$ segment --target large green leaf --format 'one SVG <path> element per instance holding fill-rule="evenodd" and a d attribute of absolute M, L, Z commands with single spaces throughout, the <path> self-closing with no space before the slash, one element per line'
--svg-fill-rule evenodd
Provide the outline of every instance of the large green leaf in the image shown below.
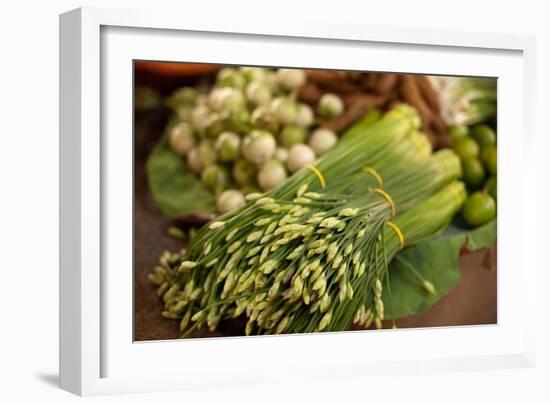
<path fill-rule="evenodd" d="M 492 246 L 496 239 L 496 219 L 474 230 L 463 229 L 454 224 L 449 225 L 442 234 L 432 239 L 424 241 L 405 249 L 394 258 L 390 265 L 390 281 L 392 294 L 393 314 L 397 318 L 419 313 L 427 309 L 456 286 L 460 279 L 461 275 L 458 264 L 458 257 L 463 246 L 469 251 L 473 251 Z M 436 294 L 431 294 L 422 287 L 422 283 L 414 273 L 413 268 L 424 278 L 435 286 Z M 389 316 L 390 300 L 387 288 L 383 291 L 383 300 Z"/>
<path fill-rule="evenodd" d="M 468 251 L 474 251 L 492 246 L 496 240 L 497 232 L 497 220 L 495 219 L 479 227 L 472 230 L 465 229 L 453 223 L 447 227 L 443 234 L 438 238 L 446 239 L 463 237 L 462 238 Z"/>
<path fill-rule="evenodd" d="M 146 166 L 149 185 L 151 191 L 159 207 L 164 214 L 169 217 L 173 217 L 200 212 L 209 212 L 214 211 L 214 199 L 212 194 L 209 190 L 205 188 L 197 177 L 187 169 L 183 159 L 172 151 L 165 135 L 148 158 Z"/>

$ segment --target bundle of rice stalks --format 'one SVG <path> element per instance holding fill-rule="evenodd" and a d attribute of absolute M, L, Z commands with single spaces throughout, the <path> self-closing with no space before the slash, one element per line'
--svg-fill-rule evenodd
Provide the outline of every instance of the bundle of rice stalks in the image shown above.
<path fill-rule="evenodd" d="M 349 130 L 337 147 L 315 164 L 308 166 L 265 195 L 253 194 L 245 206 L 223 216 L 200 231 L 185 251 L 179 254 L 166 254 L 149 278 L 157 285 L 165 303 L 164 316 L 179 320 L 184 337 L 203 325 L 214 331 L 221 320 L 243 316 L 247 319 L 246 334 L 258 334 L 345 330 L 353 321 L 367 326 L 373 321 L 379 326 L 385 315 L 381 296 L 383 282 L 389 287 L 388 263 L 400 249 L 431 236 L 445 226 L 463 203 L 465 196 L 464 186 L 455 180 L 460 174 L 460 161 L 451 151 L 445 150 L 432 154 L 429 142 L 418 132 L 419 118 L 414 108 L 402 105 L 389 112 L 378 123 L 365 129 L 362 121 Z"/>

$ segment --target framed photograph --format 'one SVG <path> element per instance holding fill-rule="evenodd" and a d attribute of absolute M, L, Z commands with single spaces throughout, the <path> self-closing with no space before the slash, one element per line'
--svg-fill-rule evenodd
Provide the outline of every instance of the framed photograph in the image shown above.
<path fill-rule="evenodd" d="M 351 26 L 313 22 L 299 25 L 219 20 L 154 12 L 84 8 L 60 16 L 60 244 L 60 382 L 63 389 L 82 395 L 169 390 L 291 381 L 295 376 L 314 380 L 388 374 L 528 367 L 533 365 L 534 245 L 527 240 L 536 223 L 524 186 L 532 170 L 534 69 L 534 39 L 526 36 Z"/>

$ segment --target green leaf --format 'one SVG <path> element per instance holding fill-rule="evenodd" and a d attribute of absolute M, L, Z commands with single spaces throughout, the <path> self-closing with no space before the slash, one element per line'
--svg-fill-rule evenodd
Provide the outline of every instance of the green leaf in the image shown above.
<path fill-rule="evenodd" d="M 469 251 L 474 251 L 488 247 L 492 246 L 496 242 L 497 234 L 497 220 L 495 219 L 490 222 L 480 227 L 468 232 L 467 237 L 467 247 Z"/>
<path fill-rule="evenodd" d="M 214 211 L 214 198 L 211 192 L 203 186 L 199 179 L 191 172 L 187 168 L 183 159 L 172 151 L 169 146 L 166 135 L 164 136 L 148 158 L 146 167 L 149 185 L 152 194 L 163 214 L 170 218 L 187 214 L 202 212 L 210 212 Z"/>
<path fill-rule="evenodd" d="M 389 269 L 394 318 L 398 318 L 419 313 L 427 309 L 457 285 L 461 277 L 458 261 L 461 249 L 465 246 L 469 252 L 492 246 L 496 239 L 496 219 L 486 224 L 473 230 L 463 229 L 454 224 L 449 225 L 442 234 L 434 238 L 419 243 L 403 250 L 391 261 Z M 430 294 L 422 285 L 422 280 L 415 275 L 415 271 L 424 279 L 431 282 L 435 286 L 436 294 Z M 389 317 L 390 300 L 388 290 L 384 289 L 382 298 L 386 307 L 387 317 Z"/>

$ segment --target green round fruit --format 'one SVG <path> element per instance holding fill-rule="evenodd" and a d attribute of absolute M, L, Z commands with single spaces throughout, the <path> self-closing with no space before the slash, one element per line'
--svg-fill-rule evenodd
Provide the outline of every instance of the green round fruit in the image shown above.
<path fill-rule="evenodd" d="M 215 113 L 213 113 L 208 117 L 208 122 L 206 128 L 206 135 L 209 137 L 215 138 L 216 137 L 225 130 L 224 122 L 222 118 L 219 114 Z"/>
<path fill-rule="evenodd" d="M 497 178 L 498 177 L 495 176 L 491 177 L 485 182 L 484 189 L 486 191 L 492 196 L 495 201 L 497 201 Z"/>
<path fill-rule="evenodd" d="M 280 141 L 284 147 L 289 148 L 296 144 L 304 143 L 306 135 L 306 131 L 303 128 L 295 126 L 285 126 L 280 134 Z"/>
<path fill-rule="evenodd" d="M 220 70 L 217 76 L 217 81 L 220 86 L 224 87 L 228 87 L 242 89 L 246 86 L 246 81 L 244 75 L 239 71 L 235 69 L 231 68 L 225 68 Z"/>
<path fill-rule="evenodd" d="M 182 106 L 194 106 L 197 100 L 198 92 L 195 88 L 191 87 L 184 87 L 177 90 L 167 99 L 167 103 L 169 107 L 173 109 L 177 109 Z"/>
<path fill-rule="evenodd" d="M 280 123 L 278 117 L 274 110 L 268 106 L 257 106 L 252 113 L 250 118 L 250 122 L 252 126 L 258 129 L 262 129 L 270 131 L 271 133 L 275 133 L 279 131 Z"/>
<path fill-rule="evenodd" d="M 275 152 L 277 144 L 272 134 L 264 130 L 253 130 L 243 139 L 242 146 L 242 153 L 246 160 L 255 164 L 260 165 L 270 160 L 273 156 Z"/>
<path fill-rule="evenodd" d="M 282 97 L 272 100 L 271 106 L 276 114 L 279 120 L 282 124 L 289 125 L 294 123 L 296 119 L 298 112 L 298 107 L 296 102 L 289 98 Z"/>
<path fill-rule="evenodd" d="M 246 88 L 245 94 L 248 101 L 255 105 L 268 105 L 272 99 L 272 95 L 271 90 L 268 85 L 262 82 L 257 81 L 253 81 L 248 84 Z"/>
<path fill-rule="evenodd" d="M 219 112 L 229 113 L 233 111 L 241 110 L 242 109 L 246 109 L 246 100 L 243 94 L 239 89 L 233 89 L 226 94 L 226 95 L 221 97 L 219 108 Z"/>
<path fill-rule="evenodd" d="M 214 145 L 211 140 L 207 139 L 203 139 L 200 143 L 198 149 L 199 156 L 201 161 L 202 167 L 205 167 L 216 162 L 217 160 L 217 154 L 215 150 Z"/>
<path fill-rule="evenodd" d="M 222 191 L 228 187 L 230 182 L 230 177 L 229 173 L 225 167 L 215 164 L 211 164 L 204 169 L 201 175 L 202 182 L 210 189 L 216 192 Z"/>
<path fill-rule="evenodd" d="M 239 135 L 233 132 L 227 131 L 220 134 L 215 144 L 215 147 L 219 157 L 220 161 L 225 162 L 235 161 L 239 155 L 239 151 L 241 140 Z"/>
<path fill-rule="evenodd" d="M 281 184 L 288 176 L 288 174 L 283 163 L 274 159 L 269 161 L 261 167 L 258 173 L 257 180 L 259 185 L 262 190 L 267 191 L 273 189 Z"/>
<path fill-rule="evenodd" d="M 496 217 L 496 204 L 493 198 L 488 194 L 481 192 L 475 192 L 467 199 L 463 208 L 463 217 L 470 226 L 477 227 L 490 221 Z"/>
<path fill-rule="evenodd" d="M 464 125 L 453 125 L 448 128 L 448 135 L 455 141 L 468 137 L 468 127 Z"/>
<path fill-rule="evenodd" d="M 333 118 L 341 115 L 344 111 L 344 104 L 342 99 L 338 95 L 330 93 L 325 93 L 320 99 L 318 103 L 318 109 L 319 115 L 325 118 Z"/>
<path fill-rule="evenodd" d="M 469 187 L 474 188 L 478 187 L 483 181 L 485 177 L 485 170 L 482 163 L 478 159 L 474 158 L 469 158 L 462 161 L 462 172 L 464 180 Z"/>
<path fill-rule="evenodd" d="M 495 146 L 488 146 L 483 148 L 481 154 L 481 159 L 484 163 L 488 171 L 493 175 L 497 175 L 497 150 Z"/>
<path fill-rule="evenodd" d="M 474 139 L 468 137 L 455 141 L 454 150 L 459 157 L 463 160 L 471 158 L 477 158 L 480 150 L 478 145 Z"/>
<path fill-rule="evenodd" d="M 232 111 L 226 119 L 226 123 L 230 130 L 240 133 L 246 133 L 251 130 L 250 114 L 247 109 L 240 109 Z"/>
<path fill-rule="evenodd" d="M 216 202 L 216 206 L 219 212 L 223 214 L 228 212 L 239 208 L 245 205 L 246 201 L 242 192 L 238 190 L 234 189 L 230 189 L 223 192 L 219 195 Z"/>
<path fill-rule="evenodd" d="M 265 80 L 268 70 L 264 68 L 258 67 L 241 67 L 240 70 L 248 83 L 255 81 L 259 81 L 261 82 Z"/>
<path fill-rule="evenodd" d="M 243 159 L 239 159 L 234 163 L 232 170 L 233 177 L 236 183 L 243 187 L 250 185 L 255 184 L 257 172 L 256 166 L 249 162 Z"/>
<path fill-rule="evenodd" d="M 496 135 L 492 128 L 485 124 L 478 124 L 471 129 L 471 135 L 478 143 L 482 147 L 484 147 L 496 144 Z"/>

